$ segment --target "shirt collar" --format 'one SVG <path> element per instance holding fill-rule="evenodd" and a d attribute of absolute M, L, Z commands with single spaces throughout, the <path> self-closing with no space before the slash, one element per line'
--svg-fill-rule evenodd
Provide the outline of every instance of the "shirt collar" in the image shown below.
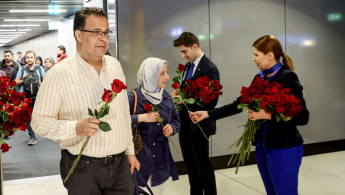
<path fill-rule="evenodd" d="M 201 59 L 204 55 L 204 54 L 203 52 L 201 56 L 200 54 L 200 57 L 196 59 L 193 63 L 194 63 L 195 67 L 197 67 Z"/>
<path fill-rule="evenodd" d="M 79 64 L 82 68 L 86 69 L 90 69 L 94 67 L 92 66 L 85 61 L 79 54 L 76 50 L 75 54 L 74 54 L 78 62 L 77 64 Z M 108 66 L 106 62 L 104 55 L 102 58 L 102 66 L 101 71 Z"/>

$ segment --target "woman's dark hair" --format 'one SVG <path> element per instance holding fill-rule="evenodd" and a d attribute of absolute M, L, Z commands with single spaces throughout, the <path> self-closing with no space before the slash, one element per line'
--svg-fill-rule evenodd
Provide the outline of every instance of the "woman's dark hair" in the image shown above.
<path fill-rule="evenodd" d="M 40 66 L 41 64 L 43 67 L 43 62 L 41 57 L 40 56 L 36 56 L 36 61 L 39 60 L 41 62 Z M 36 63 L 35 61 L 35 65 Z"/>
<path fill-rule="evenodd" d="M 282 47 L 279 41 L 275 36 L 271 35 L 266 35 L 261 37 L 254 42 L 252 46 L 256 48 L 258 50 L 266 54 L 270 52 L 273 52 L 274 55 L 276 60 L 279 61 L 280 61 L 280 57 L 282 57 L 282 64 L 289 68 L 291 70 L 296 73 L 294 68 L 294 64 L 292 60 L 288 55 L 284 54 Z"/>
<path fill-rule="evenodd" d="M 183 32 L 177 39 L 173 41 L 173 43 L 174 47 L 178 47 L 182 45 L 186 46 L 184 47 L 190 47 L 194 45 L 192 44 L 197 44 L 199 48 L 199 41 L 198 39 L 193 33 L 189 32 Z"/>

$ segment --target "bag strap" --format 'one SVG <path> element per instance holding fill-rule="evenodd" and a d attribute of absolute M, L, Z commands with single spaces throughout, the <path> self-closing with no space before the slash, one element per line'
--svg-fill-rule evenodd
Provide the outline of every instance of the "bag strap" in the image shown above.
<path fill-rule="evenodd" d="M 134 93 L 135 99 L 133 113 L 134 116 L 136 114 L 137 102 L 137 92 L 136 94 L 135 90 L 130 90 Z"/>
<path fill-rule="evenodd" d="M 145 184 L 146 189 L 151 193 L 149 194 L 154 195 L 151 189 L 145 181 L 139 172 L 135 167 L 134 169 L 133 176 L 135 184 L 135 191 L 136 193 L 134 194 L 138 195 L 140 194 L 139 191 L 140 193 L 138 182 L 138 180 L 144 183 L 145 183 Z"/>

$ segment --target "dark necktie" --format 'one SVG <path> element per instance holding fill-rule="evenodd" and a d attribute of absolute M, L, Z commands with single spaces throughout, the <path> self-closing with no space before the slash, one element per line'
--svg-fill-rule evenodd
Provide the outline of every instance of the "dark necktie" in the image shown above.
<path fill-rule="evenodd" d="M 192 77 L 195 65 L 193 62 L 192 62 L 189 70 L 187 76 L 185 80 L 187 80 L 191 78 Z"/>

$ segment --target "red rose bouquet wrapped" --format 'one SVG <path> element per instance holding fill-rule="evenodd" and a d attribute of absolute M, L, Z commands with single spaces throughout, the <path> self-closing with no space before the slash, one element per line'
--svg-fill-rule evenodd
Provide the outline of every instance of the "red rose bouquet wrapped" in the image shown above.
<path fill-rule="evenodd" d="M 99 119 L 105 116 L 109 113 L 109 105 L 117 95 L 119 93 L 124 89 L 127 89 L 127 87 L 121 80 L 115 79 L 111 85 L 112 89 L 113 90 L 110 90 L 104 89 L 104 92 L 102 96 L 102 101 L 98 104 L 102 104 L 102 105 L 99 111 L 95 109 L 94 113 L 89 107 L 88 110 L 88 114 L 93 117 Z M 86 146 L 90 139 L 89 135 L 86 140 L 85 140 L 77 158 L 75 160 L 67 176 L 64 181 L 64 183 L 67 181 L 70 175 L 73 171 L 79 161 L 80 158 Z M 111 130 L 111 129 L 110 125 L 106 122 L 102 122 L 98 124 L 99 127 L 102 131 L 107 132 Z"/>
<path fill-rule="evenodd" d="M 187 104 L 195 104 L 201 107 L 205 107 L 205 103 L 210 103 L 219 96 L 222 95 L 222 85 L 220 85 L 219 81 L 215 80 L 211 80 L 208 76 L 199 77 L 198 79 L 194 81 L 190 79 L 186 80 L 186 84 L 182 90 L 179 88 L 182 78 L 182 73 L 184 72 L 185 66 L 180 63 L 177 70 L 178 75 L 173 78 L 174 83 L 172 86 L 177 92 L 180 97 L 175 97 L 174 99 L 175 103 L 182 102 L 182 104 L 177 104 L 178 109 L 181 110 L 181 105 L 184 105 L 187 110 L 189 111 Z M 196 123 L 207 140 L 208 139 L 200 125 Z"/>
<path fill-rule="evenodd" d="M 3 137 L 13 135 L 16 130 L 25 131 L 29 122 L 32 113 L 32 109 L 29 105 L 33 102 L 31 98 L 24 98 L 25 94 L 21 92 L 17 93 L 14 89 L 16 85 L 15 81 L 10 82 L 8 77 L 6 76 L 4 77 L 0 77 L 0 133 L 1 131 L 0 140 L 1 148 L 3 153 L 8 151 L 11 147 L 4 141 Z"/>
<path fill-rule="evenodd" d="M 271 119 L 278 122 L 282 120 L 286 122 L 287 121 L 291 120 L 291 118 L 300 112 L 302 108 L 301 100 L 290 94 L 291 92 L 290 88 L 285 88 L 280 84 L 276 82 L 271 83 L 267 80 L 263 81 L 261 77 L 257 76 L 254 80 L 250 87 L 242 87 L 241 94 L 240 104 L 238 106 L 239 109 L 243 109 L 244 111 L 250 109 L 256 112 L 260 111 L 260 109 L 264 109 L 270 113 L 275 117 Z M 238 172 L 238 168 L 241 164 L 243 165 L 245 160 L 249 158 L 250 151 L 252 144 L 255 140 L 256 131 L 260 129 L 261 124 L 266 121 L 262 119 L 256 120 L 252 120 L 248 119 L 247 123 L 244 125 L 245 129 L 241 137 L 237 141 L 229 147 L 232 148 L 235 144 L 236 146 L 234 153 L 228 163 L 228 167 L 233 160 L 233 165 L 237 161 L 237 166 L 236 173 Z"/>

